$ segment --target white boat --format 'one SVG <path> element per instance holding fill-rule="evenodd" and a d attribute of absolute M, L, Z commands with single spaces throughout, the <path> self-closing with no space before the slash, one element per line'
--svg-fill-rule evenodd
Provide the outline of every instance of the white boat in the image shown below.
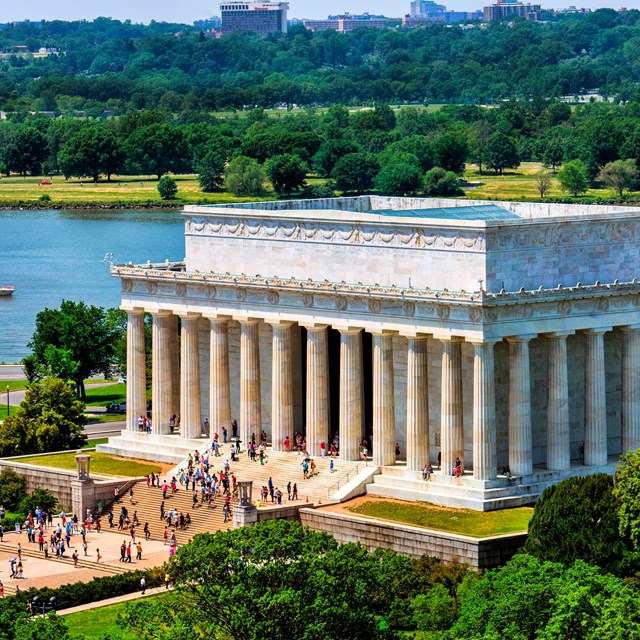
<path fill-rule="evenodd" d="M 7 286 L 0 286 L 0 296 L 10 296 L 14 293 L 15 289 L 15 287 L 6 285 Z"/>

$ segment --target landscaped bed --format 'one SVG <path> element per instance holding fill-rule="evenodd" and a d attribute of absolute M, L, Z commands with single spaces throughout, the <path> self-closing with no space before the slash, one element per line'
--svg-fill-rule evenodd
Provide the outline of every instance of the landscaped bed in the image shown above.
<path fill-rule="evenodd" d="M 386 499 L 359 498 L 343 506 L 345 510 L 359 515 L 378 518 L 421 527 L 477 537 L 483 537 L 527 531 L 529 521 L 533 514 L 533 507 L 521 507 L 496 511 L 482 512 L 473 510 L 442 507 L 424 502 L 414 502 Z"/>
<path fill-rule="evenodd" d="M 98 474 L 136 477 L 137 476 L 146 476 L 152 472 L 157 473 L 162 471 L 161 466 L 155 463 L 118 457 L 108 454 L 96 452 L 91 452 L 91 472 Z M 75 457 L 78 452 L 73 452 L 34 456 L 25 458 L 20 458 L 17 462 L 67 469 L 76 469 Z"/>

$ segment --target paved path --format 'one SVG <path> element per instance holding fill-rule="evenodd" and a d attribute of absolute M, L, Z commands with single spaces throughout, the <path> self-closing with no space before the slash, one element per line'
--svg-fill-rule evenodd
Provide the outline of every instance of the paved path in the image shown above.
<path fill-rule="evenodd" d="M 0 379 L 5 380 L 21 380 L 25 379 L 24 373 L 21 365 L 0 365 Z"/>
<path fill-rule="evenodd" d="M 167 592 L 166 587 L 158 587 L 147 589 L 144 595 L 139 591 L 103 600 L 92 602 L 62 610 L 56 611 L 57 615 L 62 616 L 98 608 L 109 606 L 120 603 L 153 596 Z"/>

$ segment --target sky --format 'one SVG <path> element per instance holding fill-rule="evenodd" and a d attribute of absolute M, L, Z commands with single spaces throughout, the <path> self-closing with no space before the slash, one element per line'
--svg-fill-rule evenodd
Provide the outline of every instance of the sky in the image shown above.
<path fill-rule="evenodd" d="M 0 6 L 0 23 L 23 20 L 56 19 L 66 20 L 91 19 L 101 16 L 146 23 L 152 20 L 186 23 L 190 24 L 195 20 L 207 18 L 219 13 L 219 2 L 215 0 L 182 0 L 178 2 L 163 0 L 114 0 L 99 2 L 95 0 L 26 0 L 22 2 L 1 1 Z M 409 12 L 410 0 L 327 0 L 320 2 L 313 0 L 290 0 L 289 18 L 322 18 L 330 14 L 349 12 L 353 14 L 362 12 L 379 13 L 393 17 L 399 17 Z M 542 7 L 565 7 L 572 4 L 594 8 L 625 6 L 629 8 L 640 8 L 640 0 L 591 0 L 582 3 L 578 0 L 541 0 Z M 449 9 L 469 11 L 479 9 L 491 0 L 437 0 L 441 4 L 445 4 Z"/>

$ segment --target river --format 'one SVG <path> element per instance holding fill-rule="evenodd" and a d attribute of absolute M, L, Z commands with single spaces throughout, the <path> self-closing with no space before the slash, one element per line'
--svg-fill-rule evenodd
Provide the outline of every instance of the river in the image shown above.
<path fill-rule="evenodd" d="M 17 289 L 12 297 L 0 297 L 0 362 L 17 362 L 29 353 L 27 345 L 34 331 L 36 313 L 45 308 L 56 308 L 63 299 L 106 307 L 118 306 L 120 301 L 119 280 L 110 276 L 108 263 L 104 260 L 106 253 L 113 253 L 115 261 L 140 263 L 148 261 L 182 260 L 184 256 L 184 222 L 181 213 L 176 211 L 114 210 L 42 211 L 38 210 L 0 211 L 0 285 L 13 285 Z"/>

